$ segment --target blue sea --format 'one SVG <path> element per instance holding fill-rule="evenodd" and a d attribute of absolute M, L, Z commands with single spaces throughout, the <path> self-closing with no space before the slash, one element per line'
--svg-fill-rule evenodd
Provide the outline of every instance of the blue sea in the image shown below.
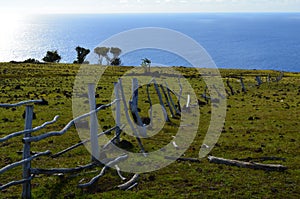
<path fill-rule="evenodd" d="M 21 61 L 29 58 L 42 59 L 48 50 L 57 50 L 62 57 L 61 62 L 68 63 L 72 63 L 76 58 L 75 46 L 81 46 L 92 50 L 101 42 L 118 33 L 136 28 L 151 27 L 157 27 L 166 28 L 177 31 L 184 34 L 198 42 L 207 52 L 215 63 L 220 68 L 263 69 L 268 69 L 297 72 L 300 72 L 300 13 L 197 13 L 191 14 L 115 14 L 45 15 L 28 16 L 20 19 L 14 29 L 10 31 L 9 38 L 3 42 L 0 47 L 0 62 L 15 60 L 15 61 Z M 171 66 L 184 66 L 189 64 L 184 59 L 177 57 L 171 53 L 157 51 L 154 48 L 126 55 L 121 55 L 122 65 L 141 65 L 141 59 L 146 57 L 154 63 Z M 0 33 L 5 31 L 11 27 L 1 27 Z"/>

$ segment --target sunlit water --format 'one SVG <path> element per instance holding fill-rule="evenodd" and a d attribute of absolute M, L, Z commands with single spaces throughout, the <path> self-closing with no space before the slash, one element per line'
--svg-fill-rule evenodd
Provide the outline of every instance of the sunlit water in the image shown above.
<path fill-rule="evenodd" d="M 149 14 L 87 15 L 49 15 L 25 17 L 4 15 L 0 20 L 1 25 L 0 36 L 0 61 L 9 61 L 13 60 L 20 61 L 29 58 L 35 58 L 41 60 L 48 50 L 57 50 L 62 57 L 62 62 L 73 62 L 76 58 L 76 53 L 75 48 L 77 45 L 93 50 L 102 41 L 117 33 L 134 28 L 149 27 L 158 27 L 169 28 L 183 33 L 191 37 L 203 46 L 211 56 L 218 67 L 227 68 L 264 69 L 270 69 L 290 71 L 300 71 L 300 14 L 294 13 L 288 14 L 157 14 L 153 15 Z M 143 50 L 145 51 L 135 52 L 121 57 L 124 65 L 140 65 L 141 59 L 146 57 L 150 59 L 155 63 L 174 66 L 189 65 L 184 60 L 169 53 L 159 52 L 155 50 Z"/>

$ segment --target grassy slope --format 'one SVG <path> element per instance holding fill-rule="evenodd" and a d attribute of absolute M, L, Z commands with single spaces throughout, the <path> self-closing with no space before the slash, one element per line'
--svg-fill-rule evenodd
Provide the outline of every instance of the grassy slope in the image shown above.
<path fill-rule="evenodd" d="M 277 76 L 279 72 L 269 71 L 221 70 L 223 78 L 232 75 L 243 75 L 248 90 L 246 94 L 241 93 L 228 97 L 228 107 L 225 127 L 216 147 L 209 153 L 215 156 L 234 159 L 251 157 L 274 156 L 286 158 L 286 162 L 278 161 L 269 162 L 288 166 L 288 171 L 283 173 L 261 171 L 212 164 L 203 158 L 201 163 L 176 162 L 165 168 L 152 173 L 142 174 L 138 187 L 131 191 L 124 192 L 114 189 L 116 185 L 122 183 L 115 171 L 111 170 L 92 188 L 83 190 L 77 187 L 78 182 L 82 179 L 86 182 L 99 172 L 98 168 L 76 176 L 66 176 L 61 179 L 55 176 L 39 176 L 32 181 L 32 193 L 35 198 L 101 198 L 197 198 L 201 197 L 226 198 L 299 198 L 300 172 L 299 142 L 300 138 L 299 130 L 300 98 L 300 73 L 286 73 L 284 78 L 278 83 L 264 84 L 258 88 L 254 85 L 255 74 Z M 1 88 L 0 103 L 11 103 L 29 99 L 43 97 L 49 101 L 49 106 L 35 106 L 36 118 L 33 127 L 51 119 L 56 115 L 61 115 L 59 121 L 40 133 L 61 129 L 72 117 L 72 110 L 71 97 L 74 78 L 79 68 L 79 65 L 55 64 L 44 64 L 38 65 L 1 63 L 0 68 L 0 84 Z M 54 160 L 49 157 L 42 157 L 32 163 L 34 167 L 50 168 L 55 167 L 73 167 L 86 164 L 91 160 L 89 154 L 83 146 Z M 44 151 L 48 149 L 54 153 L 74 144 L 80 140 L 74 128 L 66 134 L 60 137 L 49 138 L 41 142 L 32 144 L 32 151 Z M 13 109 L 1 109 L 0 120 L 0 136 L 2 137 L 9 133 L 21 130 L 24 122 L 21 116 L 24 111 L 24 107 Z M 111 99 L 112 83 L 131 67 L 116 67 L 107 69 L 104 79 L 99 83 L 97 91 L 101 97 L 96 102 L 106 104 Z M 21 159 L 21 155 L 16 152 L 22 150 L 21 136 L 0 144 L 0 167 Z M 210 116 L 210 106 L 205 106 L 200 108 L 201 114 L 200 128 L 194 142 L 184 155 L 187 157 L 197 157 L 204 136 L 208 127 Z M 192 69 L 176 68 L 186 76 L 199 96 L 204 91 L 204 82 L 195 73 Z M 167 125 L 165 134 L 160 134 L 160 139 L 164 141 L 158 145 L 153 140 L 145 141 L 147 150 L 153 150 L 170 141 L 170 137 L 176 129 Z M 21 179 L 21 168 L 19 167 L 9 172 L 0 175 L 0 183 Z M 14 186 L 0 193 L 0 198 L 12 197 L 19 198 L 21 191 L 21 186 Z M 113 126 L 111 110 L 102 111 L 100 125 Z M 236 90 L 240 89 L 239 82 L 234 81 L 230 82 Z M 137 145 L 133 139 L 125 135 L 124 138 Z M 248 120 L 250 116 L 258 118 L 255 120 Z M 22 89 L 16 89 L 19 85 Z"/>

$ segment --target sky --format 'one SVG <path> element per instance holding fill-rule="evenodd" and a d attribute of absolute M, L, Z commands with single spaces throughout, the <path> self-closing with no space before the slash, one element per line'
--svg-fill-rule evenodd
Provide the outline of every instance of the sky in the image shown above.
<path fill-rule="evenodd" d="M 300 0 L 1 0 L 0 5 L 0 13 L 21 14 L 61 13 L 161 13 L 184 12 L 184 13 L 191 12 L 300 12 Z"/>

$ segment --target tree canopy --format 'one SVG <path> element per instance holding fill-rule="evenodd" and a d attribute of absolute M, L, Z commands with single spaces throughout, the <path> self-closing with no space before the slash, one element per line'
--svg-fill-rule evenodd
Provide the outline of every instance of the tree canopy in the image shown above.
<path fill-rule="evenodd" d="M 61 61 L 61 57 L 58 53 L 56 49 L 55 51 L 47 51 L 46 55 L 42 60 L 46 62 L 57 63 L 59 63 L 60 59 Z"/>
<path fill-rule="evenodd" d="M 86 57 L 90 52 L 90 50 L 88 49 L 83 48 L 83 47 L 78 46 L 74 49 L 77 51 L 77 60 L 74 61 L 74 63 L 82 64 L 84 61 Z"/>

